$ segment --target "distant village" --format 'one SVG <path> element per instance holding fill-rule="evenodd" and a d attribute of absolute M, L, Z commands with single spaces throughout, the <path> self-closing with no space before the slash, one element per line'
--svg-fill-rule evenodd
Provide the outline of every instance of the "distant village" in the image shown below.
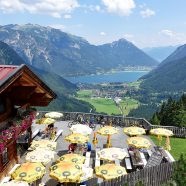
<path fill-rule="evenodd" d="M 85 89 L 88 90 L 92 90 L 92 92 L 91 99 L 98 98 L 105 98 L 110 99 L 121 98 L 129 91 L 136 91 L 136 87 L 134 86 L 129 86 L 129 84 L 127 83 L 111 83 L 93 84 L 84 84 L 80 83 L 82 84 L 78 84 L 78 88 L 81 90 Z"/>

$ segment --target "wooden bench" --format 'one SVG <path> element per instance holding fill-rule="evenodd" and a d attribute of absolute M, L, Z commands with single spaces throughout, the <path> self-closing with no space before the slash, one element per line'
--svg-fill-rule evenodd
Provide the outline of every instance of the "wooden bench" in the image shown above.
<path fill-rule="evenodd" d="M 11 179 L 11 177 L 10 176 L 6 176 L 8 177 L 4 177 L 1 181 L 1 184 L 9 182 Z"/>
<path fill-rule="evenodd" d="M 19 164 L 15 164 L 15 165 L 10 171 L 8 174 L 10 175 L 21 165 Z"/>
<path fill-rule="evenodd" d="M 149 158 L 151 156 L 153 152 L 151 150 L 147 149 L 147 154 L 148 152 Z"/>
<path fill-rule="evenodd" d="M 132 166 L 131 163 L 130 158 L 125 158 L 126 169 L 130 171 L 132 170 Z"/>
<path fill-rule="evenodd" d="M 56 140 L 58 139 L 60 135 L 62 135 L 63 130 L 62 129 L 60 130 L 56 133 L 56 137 L 52 140 L 54 141 L 58 141 Z"/>
<path fill-rule="evenodd" d="M 91 166 L 90 165 L 90 158 L 91 152 L 86 152 L 86 157 L 84 165 L 87 167 Z"/>
<path fill-rule="evenodd" d="M 116 159 L 115 162 L 116 165 L 120 165 L 120 160 L 118 159 Z"/>
<path fill-rule="evenodd" d="M 144 167 L 147 163 L 144 153 L 140 152 L 139 153 L 141 157 L 141 159 L 144 165 Z"/>
<path fill-rule="evenodd" d="M 165 151 L 166 155 L 167 155 L 169 163 L 170 162 L 175 162 L 175 160 L 171 154 L 166 150 Z"/>
<path fill-rule="evenodd" d="M 86 152 L 86 158 L 90 158 L 91 154 L 91 152 Z"/>
<path fill-rule="evenodd" d="M 32 139 L 33 139 L 40 133 L 40 129 L 35 130 L 32 134 Z"/>
<path fill-rule="evenodd" d="M 95 164 L 95 168 L 96 166 L 100 166 L 100 159 L 98 155 L 98 152 L 101 150 L 98 148 L 97 147 L 96 152 Z"/>
<path fill-rule="evenodd" d="M 127 155 L 126 156 L 128 159 L 130 156 L 127 148 L 123 148 L 123 149 Z"/>

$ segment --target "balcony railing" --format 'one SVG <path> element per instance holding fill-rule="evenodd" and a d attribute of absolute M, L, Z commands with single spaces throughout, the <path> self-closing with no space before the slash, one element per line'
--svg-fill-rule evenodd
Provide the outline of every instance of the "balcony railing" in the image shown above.
<path fill-rule="evenodd" d="M 102 122 L 104 122 L 108 124 L 111 123 L 115 126 L 123 127 L 132 126 L 139 126 L 144 128 L 148 131 L 147 132 L 151 129 L 155 128 L 159 128 L 159 127 L 168 129 L 172 131 L 176 137 L 186 138 L 186 128 L 184 127 L 180 128 L 180 127 L 171 126 L 167 126 L 153 125 L 145 119 L 144 118 L 126 117 L 120 116 L 106 115 L 94 113 L 90 113 L 74 112 L 64 112 L 58 111 L 61 113 L 63 113 L 63 117 L 62 120 L 66 121 L 73 120 L 78 121 L 78 118 L 83 117 L 84 120 L 94 122 L 95 124 L 99 124 Z M 43 117 L 45 113 L 49 112 L 47 111 L 39 111 L 40 115 L 39 117 Z"/>

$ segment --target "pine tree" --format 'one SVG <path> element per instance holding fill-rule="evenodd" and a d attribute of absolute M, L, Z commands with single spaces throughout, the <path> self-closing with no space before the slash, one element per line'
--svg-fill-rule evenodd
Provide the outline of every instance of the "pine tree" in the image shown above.
<path fill-rule="evenodd" d="M 154 125 L 160 125 L 160 121 L 158 117 L 158 112 L 156 112 L 153 116 L 151 120 L 151 123 Z"/>
<path fill-rule="evenodd" d="M 174 168 L 173 179 L 176 183 L 177 185 L 178 186 L 185 186 L 186 184 L 186 160 L 183 155 L 182 153 L 177 163 Z"/>

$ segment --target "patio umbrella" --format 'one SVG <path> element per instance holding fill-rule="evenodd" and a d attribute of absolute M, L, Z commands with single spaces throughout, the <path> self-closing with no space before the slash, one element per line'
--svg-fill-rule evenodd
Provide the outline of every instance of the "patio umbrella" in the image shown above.
<path fill-rule="evenodd" d="M 78 133 L 75 133 L 71 134 L 65 137 L 65 140 L 71 142 L 71 143 L 75 143 L 82 144 L 88 142 L 89 138 L 88 136 L 84 136 L 83 134 Z"/>
<path fill-rule="evenodd" d="M 127 154 L 124 150 L 124 149 L 112 147 L 113 148 L 108 148 L 102 149 L 102 150 L 98 152 L 98 157 L 99 155 L 100 159 L 108 161 L 114 161 L 116 159 L 122 160 Z"/>
<path fill-rule="evenodd" d="M 28 163 L 24 163 L 17 168 L 11 175 L 11 177 L 15 180 L 21 181 L 25 181 L 29 183 L 31 183 L 41 178 L 42 178 L 45 173 L 45 167 L 40 163 L 34 163 L 26 162 Z"/>
<path fill-rule="evenodd" d="M 39 118 L 41 119 L 37 119 L 35 123 L 37 124 L 41 124 L 48 125 L 55 123 L 55 120 L 51 118 Z"/>
<path fill-rule="evenodd" d="M 30 148 L 34 150 L 38 148 L 41 148 L 47 150 L 54 150 L 52 151 L 56 150 L 57 142 L 55 142 L 48 140 L 33 140 L 31 143 L 31 144 Z"/>
<path fill-rule="evenodd" d="M 129 137 L 131 138 L 127 138 L 127 140 L 126 140 L 128 145 L 132 146 L 136 148 L 149 148 L 151 145 L 150 141 L 148 139 L 141 137 Z"/>
<path fill-rule="evenodd" d="M 98 129 L 97 133 L 101 135 L 108 136 L 107 141 L 107 147 L 111 147 L 110 136 L 111 135 L 118 133 L 119 130 L 117 128 L 110 126 L 107 126 L 103 127 L 99 129 Z"/>
<path fill-rule="evenodd" d="M 127 127 L 123 129 L 124 133 L 130 136 L 139 135 L 145 134 L 145 132 L 146 134 L 145 129 L 138 127 Z"/>
<path fill-rule="evenodd" d="M 80 178 L 80 182 L 83 182 L 88 180 L 92 178 L 93 176 L 93 169 L 89 167 L 87 167 L 84 165 L 82 165 L 82 168 L 83 174 Z"/>
<path fill-rule="evenodd" d="M 46 113 L 45 116 L 47 118 L 58 119 L 64 116 L 62 115 L 64 114 L 57 112 L 48 112 L 50 113 Z"/>
<path fill-rule="evenodd" d="M 150 132 L 151 134 L 156 135 L 159 143 L 159 146 L 161 146 L 162 138 L 162 136 L 165 136 L 166 138 L 165 148 L 168 150 L 171 150 L 170 141 L 169 137 L 173 135 L 173 132 L 170 130 L 162 128 L 157 128 L 155 129 L 151 129 Z"/>
<path fill-rule="evenodd" d="M 102 178 L 106 180 L 110 180 L 126 174 L 127 174 L 126 169 L 123 167 L 118 165 L 112 164 L 106 164 L 99 166 L 95 168 L 95 172 L 97 176 Z"/>
<path fill-rule="evenodd" d="M 110 126 L 106 126 L 104 127 L 103 127 L 99 129 L 98 129 L 97 133 L 101 135 L 105 135 L 105 136 L 114 134 L 118 133 L 119 130 L 117 128 Z"/>
<path fill-rule="evenodd" d="M 54 179 L 61 183 L 68 182 L 74 182 L 79 183 L 80 181 L 80 177 L 83 175 L 82 166 L 81 164 L 77 164 L 72 162 L 61 162 L 59 163 L 58 163 L 54 165 L 50 168 L 50 176 Z"/>
<path fill-rule="evenodd" d="M 73 133 L 79 133 L 85 135 L 90 135 L 92 133 L 92 129 L 88 126 L 83 124 L 75 124 L 77 125 L 73 125 L 70 129 Z"/>
<path fill-rule="evenodd" d="M 41 148 L 38 148 L 35 150 L 27 153 L 26 158 L 25 158 L 27 162 L 40 162 L 44 164 L 46 164 L 52 160 L 53 158 L 54 160 L 54 156 L 55 152 L 50 150 L 46 150 Z"/>
<path fill-rule="evenodd" d="M 20 181 L 12 180 L 11 181 L 4 183 L 0 184 L 0 186 L 28 186 L 30 185 L 26 182 L 24 181 Z"/>
<path fill-rule="evenodd" d="M 66 154 L 60 157 L 56 162 L 70 162 L 83 164 L 85 160 L 85 157 L 78 154 L 74 154 L 70 153 L 72 154 Z"/>

